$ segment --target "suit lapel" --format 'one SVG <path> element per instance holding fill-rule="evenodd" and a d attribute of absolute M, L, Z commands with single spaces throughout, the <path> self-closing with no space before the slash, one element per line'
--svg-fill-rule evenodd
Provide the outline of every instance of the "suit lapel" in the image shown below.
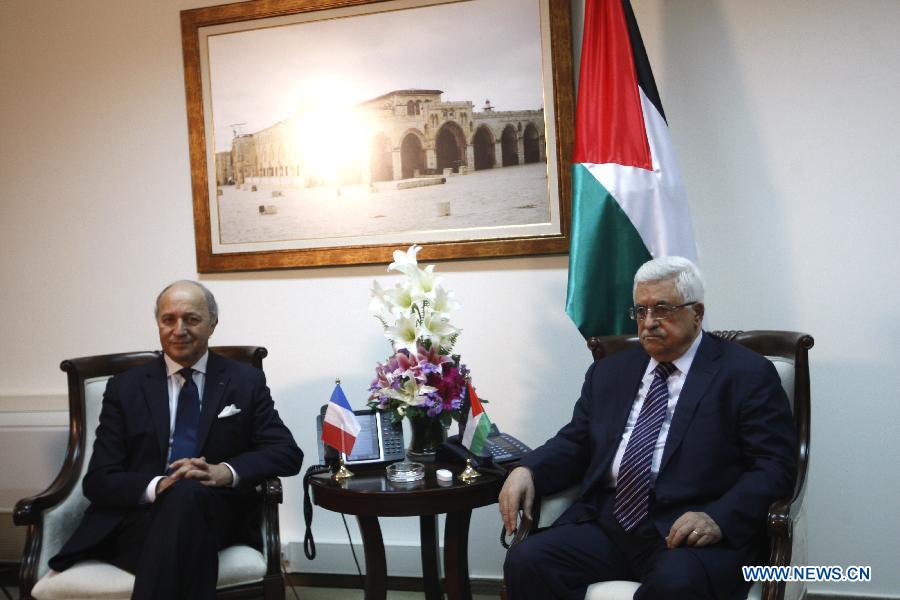
<path fill-rule="evenodd" d="M 625 389 L 614 397 L 623 399 L 617 405 L 610 421 L 611 427 L 608 438 L 614 440 L 611 444 L 611 459 L 615 454 L 621 441 L 622 433 L 625 429 L 629 415 L 631 411 L 650 358 L 646 353 L 641 353 L 642 359 L 635 361 L 629 361 L 621 376 L 620 380 Z"/>
<path fill-rule="evenodd" d="M 607 441 L 600 449 L 600 459 L 588 477 L 585 489 L 590 489 L 598 485 L 609 470 L 619 445 L 644 372 L 649 361 L 649 355 L 640 351 L 639 359 L 625 361 L 622 369 L 615 374 L 615 384 L 608 389 L 608 393 L 594 393 L 595 402 L 601 402 L 595 409 L 602 411 L 602 417 L 594 420 L 602 428 L 594 434 L 596 439 Z"/>
<path fill-rule="evenodd" d="M 711 334 L 704 332 L 702 339 L 686 380 L 679 396 L 668 434 L 660 466 L 660 473 L 664 469 L 671 456 L 680 444 L 691 422 L 699 404 L 705 395 L 719 368 L 718 360 L 721 354 L 721 349 L 716 341 L 712 338 Z"/>
<path fill-rule="evenodd" d="M 154 362 L 145 379 L 143 388 L 145 400 L 153 422 L 161 455 L 164 462 L 168 454 L 168 445 L 170 434 L 170 421 L 169 400 L 167 382 L 167 374 L 164 360 L 161 355 L 158 360 Z"/>
<path fill-rule="evenodd" d="M 210 351 L 207 366 L 207 370 L 204 388 L 198 433 L 197 454 L 201 455 L 207 438 L 212 425 L 221 408 L 221 404 L 228 381 L 230 377 L 226 363 L 216 354 Z"/>

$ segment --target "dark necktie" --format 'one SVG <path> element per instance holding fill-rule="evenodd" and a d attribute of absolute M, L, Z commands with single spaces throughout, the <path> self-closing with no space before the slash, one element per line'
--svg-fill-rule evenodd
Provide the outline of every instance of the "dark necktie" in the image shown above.
<path fill-rule="evenodd" d="M 677 368 L 671 363 L 659 363 L 654 370 L 655 375 L 641 409 L 636 423 L 630 437 L 620 465 L 616 488 L 614 515 L 625 531 L 630 531 L 648 516 L 651 466 L 652 457 L 667 410 L 669 396 L 666 380 Z"/>
<path fill-rule="evenodd" d="M 170 463 L 182 458 L 196 456 L 197 436 L 200 412 L 200 401 L 198 389 L 192 377 L 193 369 L 183 368 L 178 372 L 185 380 L 179 394 L 171 452 L 169 460 Z"/>

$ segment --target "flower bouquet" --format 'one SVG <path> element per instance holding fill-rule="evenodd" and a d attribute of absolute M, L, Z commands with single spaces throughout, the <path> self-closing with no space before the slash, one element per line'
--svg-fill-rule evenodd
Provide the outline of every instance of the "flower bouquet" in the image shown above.
<path fill-rule="evenodd" d="M 414 244 L 405 252 L 396 250 L 388 270 L 400 273 L 404 277 L 391 288 L 382 288 L 377 281 L 372 284 L 370 309 L 383 326 L 385 335 L 391 343 L 393 354 L 383 363 L 378 364 L 370 389 L 369 406 L 389 413 L 394 423 L 408 416 L 412 429 L 411 454 L 430 454 L 446 437 L 446 429 L 453 419 L 459 419 L 459 411 L 466 385 L 467 370 L 451 352 L 461 330 L 450 324 L 449 314 L 459 307 L 452 294 L 441 286 L 442 279 L 434 274 L 434 264 L 420 269 L 415 256 L 422 248 Z"/>

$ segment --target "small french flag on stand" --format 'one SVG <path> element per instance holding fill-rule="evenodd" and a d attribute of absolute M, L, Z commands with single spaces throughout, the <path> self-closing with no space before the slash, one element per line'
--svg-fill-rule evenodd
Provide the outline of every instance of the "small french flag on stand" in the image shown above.
<path fill-rule="evenodd" d="M 340 385 L 340 380 L 336 380 L 336 384 L 325 413 L 322 431 L 322 439 L 324 443 L 347 455 L 350 455 L 361 427 Z"/>

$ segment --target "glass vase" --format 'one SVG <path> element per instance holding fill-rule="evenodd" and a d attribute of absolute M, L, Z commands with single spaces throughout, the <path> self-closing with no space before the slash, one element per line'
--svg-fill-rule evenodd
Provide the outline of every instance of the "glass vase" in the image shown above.
<path fill-rule="evenodd" d="M 406 455 L 412 460 L 420 462 L 434 462 L 437 449 L 447 438 L 447 430 L 442 424 L 440 419 L 426 416 L 408 416 L 411 433 L 410 443 Z"/>

